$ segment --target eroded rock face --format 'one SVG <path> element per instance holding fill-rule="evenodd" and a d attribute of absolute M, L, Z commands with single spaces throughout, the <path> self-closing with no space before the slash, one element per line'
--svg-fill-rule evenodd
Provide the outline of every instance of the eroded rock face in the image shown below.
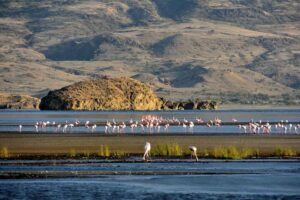
<path fill-rule="evenodd" d="M 163 98 L 161 98 L 162 104 L 162 109 L 165 110 L 201 110 L 206 109 L 213 110 L 217 109 L 218 105 L 217 102 L 213 101 L 202 101 L 198 99 L 194 100 L 182 101 L 177 101 L 173 102 L 168 100 L 166 100 Z"/>
<path fill-rule="evenodd" d="M 54 91 L 50 91 L 47 96 L 43 97 L 41 100 L 40 109 L 43 110 L 157 110 L 161 109 L 162 102 L 160 100 L 149 86 L 133 79 L 123 77 L 121 78 L 105 78 L 97 80 L 91 80 L 79 82 L 69 86 Z"/>
<path fill-rule="evenodd" d="M 26 95 L 14 95 L 4 94 L 0 94 L 0 108 L 3 109 L 39 109 L 40 99 Z"/>

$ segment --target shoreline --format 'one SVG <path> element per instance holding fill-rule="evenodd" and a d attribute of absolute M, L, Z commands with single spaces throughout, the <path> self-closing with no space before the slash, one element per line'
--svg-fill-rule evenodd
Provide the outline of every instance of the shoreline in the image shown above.
<path fill-rule="evenodd" d="M 283 104 L 255 104 L 218 104 L 217 108 L 213 109 L 186 109 L 182 110 L 178 109 L 170 109 L 150 110 L 49 110 L 31 109 L 22 108 L 24 109 L 4 108 L 0 108 L 0 111 L 44 111 L 42 112 L 49 111 L 56 111 L 61 112 L 59 111 L 69 112 L 67 111 L 72 112 L 77 111 L 75 112 L 92 111 L 115 112 L 125 112 L 129 111 L 142 112 L 153 112 L 160 111 L 158 112 L 178 111 L 206 111 L 213 110 L 211 111 L 228 110 L 241 110 L 245 109 L 247 110 L 274 109 L 300 109 L 300 104 L 287 105 Z"/>
<path fill-rule="evenodd" d="M 300 135 L 223 135 L 220 134 L 216 135 L 205 134 L 207 135 L 189 134 L 142 134 L 130 135 L 132 134 L 119 135 L 77 134 L 20 134 L 22 133 L 14 134 L 11 133 L 7 134 L 0 133 L 0 151 L 6 148 L 7 154 L 7 159 L 20 158 L 44 159 L 51 158 L 68 158 L 95 157 L 99 158 L 110 157 L 115 159 L 124 157 L 142 155 L 144 152 L 144 145 L 147 140 L 151 143 L 153 152 L 157 145 L 171 144 L 175 144 L 181 147 L 184 153 L 181 157 L 190 155 L 188 148 L 191 145 L 195 145 L 198 149 L 198 154 L 202 155 L 206 157 L 205 152 L 211 152 L 216 151 L 216 148 L 227 148 L 232 146 L 238 149 L 250 149 L 259 151 L 260 157 L 274 157 L 274 150 L 279 147 L 291 149 L 297 153 L 293 157 L 298 157 L 300 150 Z M 104 145 L 108 147 L 110 156 L 99 154 L 100 146 L 102 149 Z"/>

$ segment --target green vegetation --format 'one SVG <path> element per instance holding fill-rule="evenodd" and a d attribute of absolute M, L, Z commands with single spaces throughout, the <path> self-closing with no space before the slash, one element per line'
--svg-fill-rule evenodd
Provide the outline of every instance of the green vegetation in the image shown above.
<path fill-rule="evenodd" d="M 89 158 L 90 156 L 90 152 L 87 150 L 83 152 L 83 156 Z"/>
<path fill-rule="evenodd" d="M 275 156 L 282 157 L 288 157 L 297 156 L 297 152 L 293 150 L 292 149 L 287 147 L 277 146 L 275 149 L 274 154 Z"/>
<path fill-rule="evenodd" d="M 72 157 L 76 157 L 77 153 L 76 153 L 75 149 L 71 149 L 69 153 L 69 156 Z"/>
<path fill-rule="evenodd" d="M 216 147 L 210 150 L 206 149 L 198 151 L 197 156 L 205 158 L 228 159 L 232 159 L 236 160 L 248 158 L 258 158 L 262 155 L 260 149 L 242 148 L 240 149 L 235 146 L 231 145 L 227 147 Z M 151 155 L 159 157 L 176 157 L 189 156 L 191 153 L 189 149 L 184 149 L 179 145 L 175 143 L 171 144 L 159 144 L 154 146 L 151 151 Z M 110 157 L 118 159 L 128 157 L 131 155 L 121 150 L 117 150 L 111 153 L 108 145 L 100 145 L 97 154 L 95 154 L 99 157 Z M 272 157 L 272 156 L 279 157 L 292 157 L 297 156 L 297 151 L 287 147 L 277 146 L 273 152 L 267 154 L 263 154 L 263 156 Z M 71 149 L 68 155 L 70 157 L 76 157 L 81 156 L 86 157 L 90 157 L 91 154 L 96 155 L 87 151 L 83 151 L 80 155 L 75 149 Z M 1 150 L 1 158 L 8 158 L 9 156 L 8 150 L 5 146 Z"/>
<path fill-rule="evenodd" d="M 108 145 L 100 145 L 99 150 L 97 155 L 101 157 L 109 157 L 110 156 L 110 152 L 109 147 Z"/>
<path fill-rule="evenodd" d="M 3 158 L 9 158 L 9 153 L 8 148 L 4 147 L 1 149 L 1 155 L 0 153 L 1 156 L 0 157 Z"/>
<path fill-rule="evenodd" d="M 177 144 L 159 144 L 155 146 L 154 147 L 151 152 L 152 155 L 155 156 L 181 156 L 183 155 L 183 151 L 181 147 Z"/>
<path fill-rule="evenodd" d="M 228 146 L 230 147 L 220 147 L 214 148 L 210 155 L 210 157 L 217 158 L 234 159 L 241 159 L 245 158 L 256 157 L 259 155 L 259 151 L 258 149 L 254 151 L 251 149 L 250 148 L 242 149 L 239 150 L 237 147 L 233 146 Z"/>
<path fill-rule="evenodd" d="M 115 158 L 119 159 L 122 158 L 128 157 L 129 155 L 123 151 L 116 151 L 112 153 L 112 157 Z"/>

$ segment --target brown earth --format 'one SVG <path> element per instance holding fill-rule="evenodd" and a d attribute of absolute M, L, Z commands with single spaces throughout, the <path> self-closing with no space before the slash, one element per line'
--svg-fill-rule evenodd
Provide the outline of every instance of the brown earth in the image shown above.
<path fill-rule="evenodd" d="M 0 94 L 0 108 L 5 109 L 39 109 L 40 99 L 36 98 L 26 95 L 14 95 Z"/>
<path fill-rule="evenodd" d="M 159 144 L 178 144 L 184 149 L 188 149 L 188 146 L 193 145 L 197 146 L 199 151 L 203 152 L 206 149 L 211 150 L 217 147 L 227 147 L 231 145 L 235 146 L 238 148 L 250 148 L 255 150 L 259 150 L 261 154 L 268 154 L 273 153 L 276 147 L 281 146 L 287 148 L 291 148 L 300 153 L 300 137 L 295 135 L 293 136 L 287 136 L 283 135 L 279 136 L 256 136 L 250 135 L 246 136 L 228 135 L 224 136 L 218 135 L 200 135 L 182 134 L 174 135 L 170 134 L 166 135 L 159 134 L 159 135 L 103 135 L 89 134 L 10 134 L 2 133 L 0 136 L 0 148 L 6 147 L 10 156 L 24 155 L 22 156 L 37 155 L 61 155 L 70 154 L 71 152 L 97 154 L 101 145 L 108 145 L 111 152 L 120 152 L 132 154 L 142 154 L 144 150 L 144 145 L 147 140 L 152 144 L 152 147 Z"/>
<path fill-rule="evenodd" d="M 93 0 L 47 1 L 15 1 L 5 0 L 0 2 L 0 91 L 5 93 L 26 94 L 40 97 L 46 95 L 49 90 L 58 89 L 82 80 L 101 77 L 107 75 L 114 77 L 128 76 L 150 84 L 159 95 L 172 100 L 183 100 L 196 98 L 221 101 L 225 103 L 248 103 L 255 104 L 274 103 L 299 104 L 300 94 L 300 27 L 299 2 L 294 0 L 245 0 L 241 1 L 235 0 L 133 0 L 97 1 Z"/>

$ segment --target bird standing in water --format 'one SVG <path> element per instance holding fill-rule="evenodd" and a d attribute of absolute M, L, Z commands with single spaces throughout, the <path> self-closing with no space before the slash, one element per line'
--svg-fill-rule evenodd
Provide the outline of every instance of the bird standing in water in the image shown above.
<path fill-rule="evenodd" d="M 145 161 L 150 160 L 150 156 L 151 144 L 148 142 L 146 142 L 144 148 L 145 152 L 143 158 L 143 160 L 147 160 Z"/>
<path fill-rule="evenodd" d="M 197 152 L 197 147 L 193 146 L 189 146 L 189 148 L 191 152 L 191 157 L 193 157 L 194 156 L 196 160 L 197 161 L 198 161 Z"/>

